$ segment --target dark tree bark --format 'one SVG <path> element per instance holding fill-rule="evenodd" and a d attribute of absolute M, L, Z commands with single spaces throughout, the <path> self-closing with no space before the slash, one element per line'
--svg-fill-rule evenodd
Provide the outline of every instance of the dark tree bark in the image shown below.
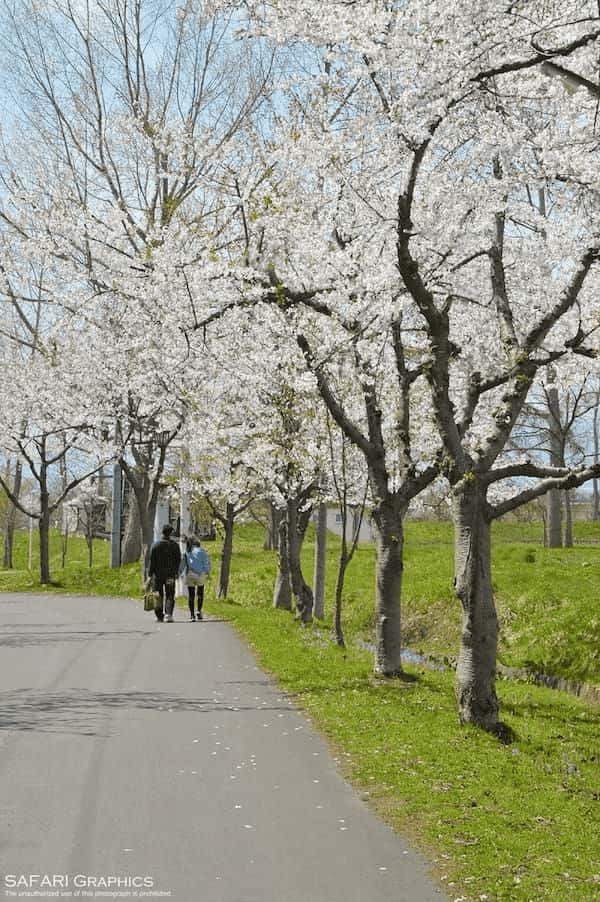
<path fill-rule="evenodd" d="M 150 552 L 154 539 L 154 526 L 158 496 L 158 483 L 155 479 L 153 487 L 148 473 L 140 472 L 135 473 L 132 469 L 122 462 L 123 469 L 132 485 L 132 502 L 137 506 L 139 519 L 141 543 L 141 556 L 143 563 L 143 577 L 147 578 L 150 558 Z"/>
<path fill-rule="evenodd" d="M 304 578 L 301 562 L 301 551 L 304 538 L 310 517 L 311 509 L 299 510 L 298 498 L 288 499 L 287 509 L 288 557 L 292 588 L 296 601 L 297 618 L 302 622 L 306 623 L 311 622 L 313 615 L 313 591 Z"/>
<path fill-rule="evenodd" d="M 348 475 L 347 464 L 347 446 L 350 442 L 340 429 L 341 444 L 339 448 L 340 454 L 336 454 L 334 439 L 334 432 L 328 417 L 328 432 L 331 470 L 333 483 L 339 504 L 341 520 L 341 527 L 340 548 L 336 578 L 334 608 L 334 636 L 336 643 L 339 647 L 345 647 L 345 640 L 342 621 L 343 593 L 346 573 L 347 568 L 357 548 L 364 513 L 368 487 L 368 482 L 366 483 L 361 504 L 355 507 L 348 504 L 348 496 L 351 480 Z M 348 519 L 352 520 L 350 545 L 348 541 Z"/>
<path fill-rule="evenodd" d="M 133 490 L 130 494 L 130 502 L 127 509 L 127 514 L 125 526 L 121 556 L 121 564 L 129 564 L 140 560 L 142 552 L 141 526 L 139 506 Z"/>
<path fill-rule="evenodd" d="M 348 559 L 347 548 L 342 546 L 339 557 L 335 588 L 334 627 L 334 636 L 336 643 L 339 647 L 345 647 L 345 641 L 342 618 L 343 602 L 343 590 L 346 570 L 349 562 Z"/>
<path fill-rule="evenodd" d="M 284 515 L 283 511 L 275 506 L 273 502 L 269 502 L 269 519 L 264 546 L 264 550 L 278 551 L 278 547 L 280 532 L 280 524 Z"/>
<path fill-rule="evenodd" d="M 593 436 L 594 460 L 600 460 L 600 392 L 596 393 L 596 404 L 593 415 Z M 600 491 L 599 480 L 594 478 L 592 482 L 592 489 L 593 489 L 591 518 L 594 522 L 600 520 Z"/>
<path fill-rule="evenodd" d="M 224 531 L 224 539 L 223 543 L 217 595 L 218 599 L 227 597 L 230 576 L 232 555 L 233 551 L 233 543 L 234 527 L 236 512 L 233 504 L 227 502 L 225 511 L 225 515 L 221 517 L 221 521 Z"/>
<path fill-rule="evenodd" d="M 383 676 L 390 677 L 402 675 L 401 654 L 401 593 L 403 569 L 403 521 L 405 510 L 397 498 L 390 496 L 374 506 L 372 513 L 372 517 L 376 530 L 376 547 L 377 551 L 376 572 L 375 638 L 376 642 L 375 672 Z"/>
<path fill-rule="evenodd" d="M 345 640 L 342 621 L 343 595 L 346 571 L 357 547 L 364 509 L 364 499 L 360 508 L 352 511 L 352 536 L 350 546 L 348 542 L 347 530 L 348 512 L 348 506 L 345 502 L 345 490 L 340 497 L 341 505 L 342 529 L 335 589 L 334 626 L 334 637 L 337 645 L 345 648 Z"/>
<path fill-rule="evenodd" d="M 292 594 L 291 579 L 289 565 L 289 556 L 287 532 L 287 519 L 280 510 L 280 520 L 278 532 L 278 568 L 273 595 L 273 607 L 291 611 L 292 609 Z"/>
<path fill-rule="evenodd" d="M 226 598 L 228 593 L 233 551 L 233 541 L 235 522 L 238 516 L 244 512 L 253 502 L 254 496 L 249 496 L 237 507 L 232 503 L 226 500 L 224 509 L 217 506 L 217 502 L 212 499 L 209 494 L 205 492 L 205 498 L 214 516 L 220 523 L 223 529 L 224 537 L 222 549 L 217 598 Z"/>
<path fill-rule="evenodd" d="M 498 624 L 492 591 L 490 510 L 483 490 L 476 479 L 463 479 L 453 490 L 453 509 L 455 528 L 455 590 L 462 609 L 461 642 L 456 674 L 456 686 L 459 716 L 462 723 L 473 723 L 492 732 L 497 732 L 499 707 L 495 687 L 496 660 L 498 636 Z"/>
<path fill-rule="evenodd" d="M 564 547 L 569 548 L 573 548 L 573 530 L 572 507 L 571 495 L 569 491 L 564 491 L 564 498 L 565 519 L 564 542 Z"/>
<path fill-rule="evenodd" d="M 154 539 L 154 526 L 158 499 L 163 479 L 167 447 L 177 434 L 182 423 L 163 441 L 159 444 L 153 431 L 149 428 L 147 440 L 131 447 L 133 463 L 122 456 L 120 463 L 123 471 L 131 487 L 133 497 L 130 503 L 137 504 L 141 543 L 141 555 L 143 563 L 143 578 L 147 578 L 150 556 L 150 552 Z"/>
<path fill-rule="evenodd" d="M 556 489 L 549 492 L 546 500 L 545 537 L 545 547 L 552 548 L 558 548 L 562 547 L 562 501 L 560 492 Z"/>
<path fill-rule="evenodd" d="M 8 508 L 4 539 L 4 550 L 3 563 L 5 568 L 13 569 L 13 558 L 14 534 L 16 525 L 17 509 L 15 504 L 8 500 Z M 22 463 L 18 458 L 15 463 L 15 470 L 12 488 L 14 497 L 18 500 L 20 496 L 22 483 Z"/>
<path fill-rule="evenodd" d="M 401 411 L 397 431 L 404 452 L 405 466 L 400 487 L 394 491 L 390 487 L 391 480 L 386 461 L 387 450 L 382 424 L 382 413 L 377 388 L 377 381 L 370 369 L 370 365 L 361 359 L 358 349 L 354 348 L 357 370 L 361 375 L 361 384 L 367 427 L 366 435 L 349 416 L 334 392 L 328 375 L 322 366 L 316 364 L 313 351 L 304 335 L 297 335 L 297 340 L 308 366 L 315 373 L 318 388 L 331 416 L 343 433 L 364 455 L 373 497 L 372 518 L 376 528 L 377 570 L 375 611 L 376 619 L 376 647 L 374 669 L 380 675 L 392 677 L 402 675 L 401 656 L 401 614 L 400 601 L 402 581 L 403 521 L 410 500 L 433 481 L 438 472 L 437 468 L 429 467 L 418 474 L 411 459 L 410 442 L 410 388 L 419 374 L 418 370 L 410 371 L 406 364 L 402 342 L 401 323 L 399 318 L 391 326 L 391 341 L 394 349 L 399 386 L 399 407 Z"/>
<path fill-rule="evenodd" d="M 561 431 L 561 419 L 559 395 L 557 387 L 552 384 L 546 387 L 546 393 L 548 408 L 548 423 L 550 459 L 551 466 L 558 467 L 563 466 L 563 451 Z M 560 548 L 562 544 L 562 503 L 561 492 L 557 489 L 552 489 L 548 494 L 546 500 L 547 515 L 546 522 L 546 535 L 545 546 L 551 548 Z"/>

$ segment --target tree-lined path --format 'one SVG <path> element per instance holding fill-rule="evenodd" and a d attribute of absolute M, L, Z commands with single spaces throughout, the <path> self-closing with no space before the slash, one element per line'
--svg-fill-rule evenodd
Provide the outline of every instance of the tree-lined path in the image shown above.
<path fill-rule="evenodd" d="M 133 600 L 5 594 L 1 598 L 0 657 L 0 867 L 3 897 L 7 891 L 7 875 L 69 875 L 72 891 L 76 874 L 89 878 L 149 878 L 153 886 L 112 888 L 118 899 L 136 892 L 188 902 L 392 902 L 430 902 L 443 896 L 427 876 L 427 865 L 401 839 L 374 817 L 338 773 L 327 746 L 290 702 L 256 665 L 228 625 L 220 622 L 188 623 L 180 610 L 177 623 L 158 625 Z M 100 879 L 95 898 L 108 895 Z"/>

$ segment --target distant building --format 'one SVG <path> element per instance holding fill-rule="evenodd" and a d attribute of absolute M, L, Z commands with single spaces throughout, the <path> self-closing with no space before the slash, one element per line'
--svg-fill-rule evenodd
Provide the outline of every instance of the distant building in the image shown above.
<path fill-rule="evenodd" d="M 341 537 L 342 533 L 342 515 L 339 507 L 335 506 L 327 506 L 327 529 L 336 535 Z M 375 530 L 367 511 L 365 511 L 360 528 L 359 535 L 359 543 L 375 542 Z M 347 525 L 347 540 L 351 542 L 353 531 L 353 512 L 349 510 Z M 312 517 L 316 520 L 316 511 Z"/>

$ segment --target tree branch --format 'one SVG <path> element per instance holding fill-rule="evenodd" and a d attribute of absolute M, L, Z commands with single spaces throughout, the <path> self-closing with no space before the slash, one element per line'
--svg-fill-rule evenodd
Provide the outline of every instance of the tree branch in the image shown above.
<path fill-rule="evenodd" d="M 489 485 L 504 479 L 521 477 L 542 478 L 546 477 L 559 479 L 570 475 L 572 471 L 569 467 L 558 467 L 539 465 L 531 461 L 522 461 L 524 462 L 509 465 L 491 470 L 487 473 L 481 476 L 482 484 Z"/>
<path fill-rule="evenodd" d="M 600 463 L 589 467 L 571 471 L 569 475 L 562 478 L 549 478 L 536 486 L 526 490 L 500 504 L 490 506 L 490 519 L 496 519 L 528 502 L 536 499 L 553 489 L 566 490 L 577 487 L 594 478 L 600 477 Z"/>
<path fill-rule="evenodd" d="M 600 30 L 587 33 L 560 47 L 552 49 L 546 49 L 538 48 L 532 43 L 536 53 L 528 59 L 509 62 L 482 71 L 470 78 L 471 82 L 478 83 L 503 74 L 525 70 L 546 63 L 556 57 L 568 56 L 575 51 L 600 38 Z"/>
<path fill-rule="evenodd" d="M 322 368 L 315 364 L 314 356 L 306 337 L 299 333 L 296 337 L 298 345 L 304 356 L 308 369 L 315 375 L 320 394 L 335 422 L 355 445 L 361 449 L 367 458 L 373 455 L 374 449 L 371 443 L 358 427 L 349 419 L 340 403 L 334 395 Z"/>

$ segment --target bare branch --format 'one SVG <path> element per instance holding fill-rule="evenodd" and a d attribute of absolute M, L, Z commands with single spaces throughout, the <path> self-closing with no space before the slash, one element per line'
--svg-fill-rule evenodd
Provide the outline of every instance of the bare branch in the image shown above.
<path fill-rule="evenodd" d="M 569 475 L 561 478 L 553 478 L 547 479 L 535 486 L 522 492 L 510 499 L 496 505 L 490 505 L 490 519 L 496 519 L 526 503 L 542 496 L 552 489 L 567 490 L 577 487 L 594 478 L 600 477 L 600 463 L 589 467 L 571 471 Z"/>

